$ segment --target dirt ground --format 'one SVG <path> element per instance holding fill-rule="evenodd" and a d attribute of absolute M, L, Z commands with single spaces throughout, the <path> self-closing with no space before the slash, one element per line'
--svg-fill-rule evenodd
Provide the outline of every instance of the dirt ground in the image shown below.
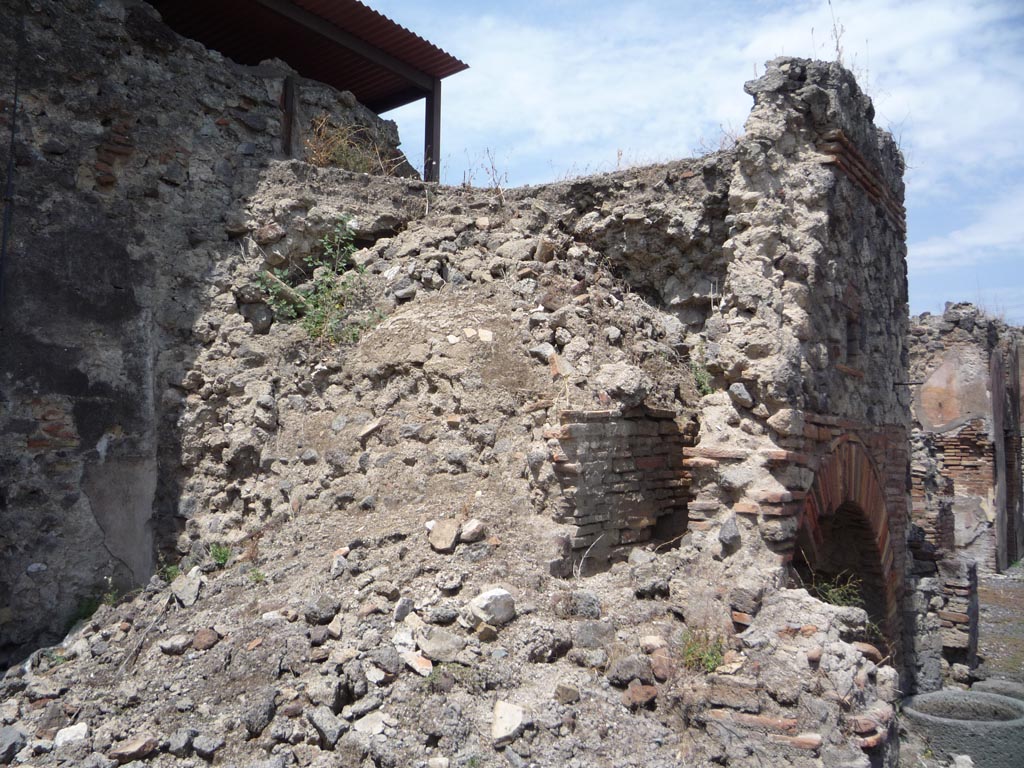
<path fill-rule="evenodd" d="M 979 651 L 982 657 L 981 671 L 988 676 L 1015 680 L 1024 682 L 1024 564 L 1019 562 L 1003 574 L 983 577 L 979 581 L 980 619 Z"/>

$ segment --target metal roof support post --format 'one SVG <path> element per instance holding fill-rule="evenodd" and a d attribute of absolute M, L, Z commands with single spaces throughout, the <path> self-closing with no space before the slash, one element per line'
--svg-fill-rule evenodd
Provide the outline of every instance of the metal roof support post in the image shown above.
<path fill-rule="evenodd" d="M 427 93 L 425 101 L 424 167 L 423 180 L 430 182 L 439 182 L 440 154 L 441 107 L 441 79 L 434 78 L 431 91 Z"/>

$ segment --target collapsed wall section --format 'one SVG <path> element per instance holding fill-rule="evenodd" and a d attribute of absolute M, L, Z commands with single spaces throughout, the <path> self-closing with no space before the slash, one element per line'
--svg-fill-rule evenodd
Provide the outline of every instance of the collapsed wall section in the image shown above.
<path fill-rule="evenodd" d="M 7 508 L 20 514 L 63 498 L 74 512 L 48 531 L 56 557 L 68 550 L 75 519 L 95 530 L 84 561 L 51 570 L 70 587 L 55 609 L 66 611 L 112 572 L 92 504 L 104 504 L 100 491 L 128 487 L 132 521 L 191 562 L 213 539 L 256 527 L 279 506 L 291 511 L 322 495 L 336 509 L 357 498 L 329 477 L 270 492 L 260 483 L 289 461 L 332 474 L 350 472 L 342 460 L 305 447 L 288 457 L 264 451 L 278 425 L 323 388 L 355 386 L 382 416 L 402 396 L 374 391 L 374 377 L 344 379 L 333 361 L 318 367 L 311 381 L 285 381 L 267 369 L 273 357 L 259 340 L 279 324 L 264 296 L 247 281 L 259 270 L 303 258 L 340 215 L 356 213 L 366 248 L 355 258 L 382 286 L 392 308 L 442 289 L 500 281 L 518 298 L 509 331 L 549 373 L 545 387 L 563 390 L 527 419 L 531 428 L 566 429 L 539 447 L 534 506 L 566 521 L 569 571 L 598 539 L 619 545 L 654 538 L 675 542 L 725 585 L 723 614 L 739 628 L 755 620 L 764 592 L 784 586 L 802 528 L 861 499 L 840 482 L 838 503 L 812 510 L 806 499 L 845 441 L 857 441 L 880 490 L 861 514 L 873 522 L 879 578 L 899 600 L 906 557 L 906 427 L 902 335 L 906 296 L 899 155 L 889 137 L 874 133 L 869 102 L 841 67 L 797 60 L 778 60 L 748 89 L 756 98 L 747 136 L 734 150 L 668 166 L 487 197 L 315 171 L 297 162 L 262 166 L 265 157 L 281 152 L 275 123 L 282 77 L 235 69 L 200 50 L 114 12 L 105 22 L 124 46 L 128 70 L 139 50 L 158 60 L 162 46 L 180 44 L 189 86 L 161 91 L 164 102 L 126 101 L 140 117 L 133 128 L 125 109 L 90 102 L 79 107 L 83 118 L 111 119 L 111 146 L 134 142 L 131 158 L 106 185 L 88 169 L 60 194 L 92 193 L 84 215 L 120 213 L 131 263 L 138 263 L 138 335 L 127 322 L 106 333 L 119 349 L 126 337 L 139 347 L 140 373 L 126 374 L 114 397 L 138 418 L 107 423 L 112 403 L 93 400 L 97 432 L 86 439 L 74 410 L 78 391 L 57 392 L 73 413 L 51 412 L 47 398 L 21 406 L 47 423 L 30 427 L 68 442 L 38 461 L 19 443 L 12 452 L 27 467 L 69 465 L 62 497 L 30 471 Z M 450 370 L 457 337 L 430 339 L 402 353 L 428 378 L 437 409 L 466 407 L 466 388 Z M 52 157 L 34 149 L 54 127 L 49 106 L 30 113 L 23 151 L 37 167 L 91 161 L 89 142 Z M 26 533 L 17 578 L 40 577 L 44 546 Z M 26 587 L 9 615 L 31 613 L 50 584 Z M 47 201 L 48 186 L 26 184 L 25 222 Z M 69 336 L 84 353 L 73 366 L 88 379 L 97 365 L 85 340 Z M 193 115 L 192 134 L 148 116 L 159 113 Z M 578 463 L 585 482 L 560 482 L 554 466 Z M 189 151 L 170 154 L 154 175 L 158 147 L 172 140 Z M 209 76 L 222 104 L 190 90 Z M 438 464 L 465 473 L 467 462 L 457 450 Z M 251 95 L 236 99 L 225 66 Z M 4 396 L 13 402 L 24 396 L 9 376 Z M 21 247 L 62 258 L 23 235 Z M 415 219 L 430 220 L 421 230 L 400 232 Z M 372 473 L 360 454 L 353 474 Z M 645 402 L 667 412 L 629 410 Z M 268 192 L 238 203 L 262 184 Z M 125 548 L 150 553 L 133 538 Z M 700 422 L 687 419 L 696 404 Z"/>
<path fill-rule="evenodd" d="M 633 288 L 672 284 L 674 290 L 654 296 L 679 322 L 693 371 L 702 379 L 699 408 L 700 435 L 681 459 L 694 476 L 689 514 L 712 542 L 720 526 L 736 513 L 759 530 L 761 545 L 753 548 L 765 564 L 793 549 L 807 491 L 836 438 L 854 434 L 869 449 L 891 508 L 892 572 L 902 574 L 906 559 L 902 542 L 906 528 L 906 392 L 896 384 L 905 381 L 906 288 L 901 156 L 890 138 L 872 126 L 873 108 L 847 73 L 838 66 L 789 59 L 772 62 L 763 78 L 746 86 L 756 100 L 743 140 L 704 174 L 719 187 L 726 183 L 727 205 L 702 209 L 710 224 L 702 248 L 682 251 L 668 243 L 648 242 L 646 250 L 629 245 L 643 240 L 626 232 L 594 241 Z M 631 220 L 638 234 L 646 222 Z M 581 230 L 590 217 L 585 214 L 576 227 Z"/>
<path fill-rule="evenodd" d="M 689 282 L 669 296 L 651 291 L 653 301 L 679 320 L 690 368 L 698 382 L 696 439 L 672 459 L 691 478 L 685 512 L 686 532 L 677 543 L 706 562 L 728 582 L 758 584 L 756 592 L 853 571 L 870 614 L 900 665 L 914 666 L 916 645 L 903 643 L 910 593 L 907 578 L 914 566 L 906 545 L 910 529 L 906 310 L 905 225 L 901 203 L 903 161 L 891 137 L 874 129 L 872 105 L 845 71 L 836 66 L 788 59 L 770 63 L 764 77 L 746 86 L 756 101 L 742 141 L 719 161 L 714 175 L 725 178 L 727 205 L 717 209 L 727 230 L 711 224 L 715 236 L 703 249 L 667 254 L 660 242 L 643 251 L 626 247 L 629 232 L 597 241 L 616 271 L 640 291 L 689 269 Z M 596 556 L 587 549 L 608 532 L 597 519 L 575 529 L 562 571 Z M 745 588 L 730 596 L 727 612 L 738 628 L 754 620 L 759 605 Z M 564 426 L 553 429 L 549 452 L 555 468 L 570 454 Z M 864 530 L 863 547 L 854 563 L 836 553 L 851 532 Z M 579 506 L 550 493 L 548 509 L 555 517 L 578 514 Z M 563 485 L 578 494 L 577 475 Z M 611 389 L 604 395 L 613 402 L 623 398 Z M 583 418 L 571 413 L 566 420 L 583 425 Z M 610 418 L 597 410 L 594 419 Z"/>
<path fill-rule="evenodd" d="M 824 532 L 807 565 L 822 570 L 850 567 L 833 552 L 845 533 L 857 532 L 866 585 L 884 591 L 883 624 L 905 588 L 906 452 L 901 337 L 905 296 L 902 231 L 888 197 L 899 199 L 899 154 L 870 124 L 870 105 L 844 70 L 832 65 L 785 59 L 772 62 L 764 78 L 747 86 L 757 100 L 746 138 L 735 150 L 698 159 L 523 191 L 446 189 L 319 170 L 295 161 L 270 164 L 207 200 L 198 184 L 173 186 L 161 194 L 205 240 L 181 240 L 182 219 L 159 219 L 157 205 L 141 210 L 160 226 L 132 231 L 153 253 L 184 252 L 207 280 L 180 326 L 156 323 L 159 353 L 152 369 L 156 429 L 158 479 L 158 519 L 178 535 L 158 535 L 185 569 L 201 564 L 208 544 L 225 541 L 252 552 L 273 526 L 301 514 L 298 529 L 323 514 L 342 527 L 362 515 L 375 518 L 383 540 L 436 516 L 431 544 L 469 508 L 484 507 L 514 550 L 511 576 L 485 557 L 499 542 L 464 540 L 461 551 L 473 569 L 546 587 L 536 568 L 558 553 L 564 574 L 624 551 L 599 552 L 599 541 L 627 545 L 655 538 L 678 549 L 630 549 L 632 596 L 664 600 L 654 612 L 690 627 L 727 631 L 748 656 L 707 677 L 705 726 L 712 742 L 722 728 L 753 727 L 769 755 L 812 754 L 831 765 L 862 749 L 878 759 L 891 754 L 892 709 L 881 705 L 875 722 L 852 724 L 857 712 L 897 699 L 896 671 L 867 639 L 867 612 L 826 605 L 789 589 L 801 533 Z M 363 248 L 351 256 L 387 316 L 356 349 L 312 341 L 278 315 L 256 277 L 272 266 L 301 262 L 343 216 L 356 215 Z M 209 210 L 237 194 L 222 222 L 209 222 L 184 203 L 185 190 Z M 162 283 L 147 297 L 157 318 L 184 293 Z M 822 696 L 822 683 L 853 694 L 841 704 Z M 73 435 L 78 422 L 53 417 L 52 432 Z M 176 277 L 175 267 L 156 257 L 144 264 Z M 726 736 L 717 755 L 722 762 L 739 740 Z M 357 566 L 369 548 L 363 541 L 348 554 Z M 114 433 L 97 455 L 111 456 Z M 302 557 L 283 543 L 272 551 Z"/>
<path fill-rule="evenodd" d="M 873 127 L 873 107 L 846 72 L 837 66 L 797 60 L 771 62 L 763 78 L 746 85 L 756 101 L 737 151 L 729 195 L 730 236 L 722 248 L 727 266 L 721 299 L 707 318 L 700 341 L 716 390 L 701 399 L 701 431 L 692 455 L 701 461 L 693 470 L 694 505 L 710 524 L 711 542 L 718 527 L 735 515 L 760 535 L 746 550 L 765 572 L 798 556 L 801 535 L 859 500 L 854 483 L 841 483 L 829 505 L 816 505 L 811 490 L 847 441 L 855 441 L 878 490 L 859 514 L 875 522 L 873 557 L 890 598 L 881 618 L 897 652 L 901 643 L 898 612 L 907 564 L 907 393 L 899 384 L 906 381 L 906 291 L 902 159 L 891 138 Z M 834 574 L 838 566 L 821 560 L 816 566 Z"/>

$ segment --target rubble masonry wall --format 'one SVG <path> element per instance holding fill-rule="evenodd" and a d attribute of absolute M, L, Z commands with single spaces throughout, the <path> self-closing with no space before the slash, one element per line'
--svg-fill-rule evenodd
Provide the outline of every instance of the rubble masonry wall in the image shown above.
<path fill-rule="evenodd" d="M 179 462 L 173 424 L 162 420 L 161 382 L 186 375 L 198 338 L 192 327 L 200 308 L 227 272 L 216 251 L 238 224 L 224 221 L 233 200 L 253 189 L 267 161 L 300 150 L 312 117 L 328 112 L 337 121 L 363 125 L 386 147 L 397 146 L 397 131 L 346 94 L 301 78 L 279 62 L 243 68 L 168 30 L 146 3 L 69 1 L 24 3 L 5 3 L 0 10 L 0 41 L 10 57 L 0 71 L 1 122 L 5 135 L 12 115 L 15 63 L 20 71 L 12 231 L 5 270 L 0 341 L 0 532 L 0 656 L 46 631 L 51 639 L 97 595 L 146 581 L 156 565 L 153 546 L 162 535 L 160 509 L 178 504 L 173 469 Z M 285 105 L 282 94 L 288 77 L 295 84 L 296 102 Z M 286 120 L 294 122 L 290 146 L 282 145 Z M 0 159 L 6 168 L 8 144 L 4 141 Z"/>

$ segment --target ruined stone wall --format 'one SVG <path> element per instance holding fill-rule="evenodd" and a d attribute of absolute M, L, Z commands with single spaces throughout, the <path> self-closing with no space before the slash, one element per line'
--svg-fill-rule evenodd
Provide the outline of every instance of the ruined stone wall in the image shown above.
<path fill-rule="evenodd" d="M 329 112 L 334 120 L 366 126 L 386 148 L 397 145 L 397 131 L 343 93 L 300 79 L 279 61 L 243 68 L 169 31 L 145 3 L 72 1 L 24 3 L 0 6 L 0 41 L 6 54 L 0 73 L 3 132 L 16 120 L 13 228 L 4 276 L 0 357 L 0 656 L 44 632 L 58 633 L 68 619 L 104 592 L 145 582 L 154 569 L 154 540 L 177 509 L 180 453 L 173 416 L 164 416 L 194 358 L 193 347 L 211 330 L 193 327 L 201 306 L 217 293 L 231 267 L 229 254 L 217 251 L 240 226 L 231 204 L 254 187 L 268 160 L 300 150 L 312 116 Z M 296 99 L 290 106 L 282 100 L 286 77 L 294 80 Z M 15 63 L 21 73 L 16 115 L 13 103 Z M 7 140 L 0 148 L 0 165 L 7 167 Z M 283 142 L 287 122 L 292 127 L 289 147 Z"/>
<path fill-rule="evenodd" d="M 942 316 L 924 315 L 915 319 L 911 334 L 911 378 L 914 384 L 915 446 L 914 478 L 915 492 L 915 521 L 925 530 L 928 540 L 937 547 L 957 550 L 977 561 L 982 573 L 1000 571 L 1024 553 L 1021 545 L 1022 509 L 1020 382 L 1018 351 L 1020 332 L 966 304 L 950 305 Z"/>
<path fill-rule="evenodd" d="M 950 552 L 955 548 L 955 518 L 953 512 L 953 500 L 954 484 L 952 478 L 942 474 L 938 459 L 935 436 L 917 431 L 912 434 L 912 520 L 921 530 L 926 540 L 934 546 Z"/>
<path fill-rule="evenodd" d="M 996 569 L 996 537 L 993 532 L 994 520 L 987 514 L 995 508 L 997 483 L 994 445 L 989 422 L 984 419 L 975 419 L 948 433 L 936 435 L 934 442 L 936 453 L 940 456 L 944 473 L 952 483 L 954 520 L 958 523 L 953 546 L 982 564 L 987 572 Z"/>
<path fill-rule="evenodd" d="M 907 630 L 905 641 L 911 661 L 906 671 L 905 682 L 909 690 L 926 691 L 937 690 L 951 680 L 961 684 L 969 680 L 969 671 L 976 666 L 979 635 L 978 567 L 974 560 L 937 550 L 919 533 L 910 541 L 913 560 L 907 604 Z"/>
<path fill-rule="evenodd" d="M 529 480 L 529 503 L 515 496 L 503 514 L 544 513 L 529 556 L 571 572 L 598 538 L 616 546 L 656 538 L 675 543 L 710 586 L 678 596 L 731 628 L 755 622 L 765 595 L 789 584 L 795 559 L 824 572 L 845 567 L 822 530 L 857 531 L 866 590 L 885 598 L 871 610 L 895 644 L 906 564 L 907 462 L 904 338 L 906 294 L 900 152 L 872 123 L 873 109 L 848 72 L 834 65 L 785 58 L 747 87 L 756 102 L 744 138 L 734 149 L 699 159 L 525 190 L 454 190 L 281 163 L 282 71 L 240 69 L 165 30 L 140 3 L 99 5 L 94 31 L 75 35 L 70 6 L 43 4 L 28 17 L 27 36 L 34 47 L 72 46 L 83 79 L 69 86 L 64 50 L 30 75 L 19 126 L 16 228 L 4 308 L 5 519 L 5 646 L 12 649 L 57 626 L 43 613 L 65 617 L 110 579 L 127 584 L 145 579 L 160 553 L 187 566 L 202 563 L 210 543 L 252 541 L 272 521 L 307 510 L 378 509 L 414 489 L 421 500 L 450 475 L 464 479 L 463 494 L 505 462 L 519 461 L 510 486 Z M 387 320 L 403 341 L 382 349 L 394 357 L 346 366 L 346 352 L 304 343 L 297 328 L 280 322 L 256 278 L 264 268 L 301 262 L 344 217 L 352 217 L 368 290 L 386 316 L 421 298 L 431 309 L 421 318 Z M 471 286 L 507 303 L 505 317 L 465 318 L 456 292 Z M 406 424 L 397 414 L 419 397 L 445 425 Z M 557 464 L 579 464 L 581 482 L 558 477 Z M 470 405 L 488 387 L 496 392 L 487 408 Z"/>
<path fill-rule="evenodd" d="M 794 62 L 770 69 L 762 79 L 746 86 L 756 99 L 737 158 L 729 199 L 732 229 L 724 250 L 732 257 L 721 304 L 705 325 L 707 365 L 725 392 L 704 397 L 700 440 L 695 450 L 710 463 L 693 474 L 697 500 L 718 501 L 722 521 L 730 509 L 758 530 L 764 551 L 787 560 L 798 553 L 799 532 L 858 496 L 855 487 L 835 488 L 838 497 L 819 505 L 809 493 L 843 441 L 854 440 L 865 457 L 865 473 L 873 474 L 879 508 L 859 510 L 865 518 L 875 517 L 876 559 L 884 560 L 884 582 L 891 596 L 885 618 L 896 632 L 895 604 L 899 599 L 905 562 L 907 393 L 895 384 L 905 378 L 905 250 L 900 209 L 902 160 L 889 137 L 873 129 L 871 104 L 841 70 Z"/>
<path fill-rule="evenodd" d="M 894 624 L 905 592 L 908 445 L 903 340 L 906 298 L 899 152 L 872 124 L 871 104 L 839 66 L 782 58 L 747 88 L 756 100 L 746 136 L 733 151 L 519 191 L 447 188 L 274 160 L 277 80 L 238 70 L 151 24 L 143 6 L 103 3 L 99 34 L 82 41 L 86 74 L 102 40 L 115 40 L 113 63 L 92 68 L 138 78 L 124 96 L 140 123 L 114 108 L 109 143 L 92 122 L 108 115 L 102 99 L 82 104 L 83 135 L 50 161 L 35 139 L 64 95 L 60 54 L 32 87 L 36 108 L 21 114 L 20 179 L 13 281 L 23 288 L 3 318 L 19 368 L 4 374 L 5 569 L 13 588 L 3 627 L 4 652 L 15 658 L 37 634 L 57 635 L 76 601 L 119 574 L 105 545 L 138 557 L 144 575 L 158 550 L 187 575 L 97 614 L 73 641 L 75 659 L 39 652 L 5 683 L 27 692 L 12 716 L 51 742 L 72 711 L 96 731 L 91 747 L 105 753 L 137 736 L 201 725 L 204 753 L 240 763 L 271 751 L 312 765 L 374 723 L 390 723 L 381 764 L 413 764 L 435 748 L 461 761 L 459 740 L 501 750 L 550 765 L 601 759 L 616 766 L 656 752 L 645 764 L 892 764 L 900 665 L 911 665 Z M 324 252 L 319 239 L 349 220 L 357 247 L 343 276 L 360 311 L 346 317 L 343 339 L 311 338 L 260 285 L 267 267 L 303 265 Z M 192 90 L 208 76 L 223 90 L 250 87 L 268 128 L 207 119 Z M 825 604 L 797 588 L 798 565 L 825 575 L 856 569 L 869 609 Z M 462 597 L 492 581 L 517 592 L 520 618 L 462 627 Z M 82 322 L 70 300 L 67 322 L 41 310 L 42 297 L 68 296 L 83 273 L 92 294 L 129 313 Z M 714 670 L 674 671 L 682 631 L 727 639 L 728 654 Z M 494 688 L 530 706 L 535 721 L 486 739 Z M 28 26 L 36 45 L 74 38 L 58 5 L 43 5 Z M 127 141 L 133 158 L 100 190 L 91 152 Z M 442 689 L 417 681 L 433 659 L 468 671 Z M 50 169 L 64 156 L 87 173 L 53 196 Z M 187 172 L 162 177 L 160 146 L 189 148 Z M 539 665 L 584 687 L 552 703 Z M 90 711 L 62 695 L 61 675 L 81 671 Z M 225 713 L 216 723 L 184 700 L 210 701 Z M 124 668 L 140 703 L 122 715 Z M 78 241 L 94 271 L 67 268 Z M 97 521 L 108 507 L 124 515 L 106 529 Z M 30 284 L 30 258 L 46 276 L 46 286 Z M 561 578 L 594 564 L 593 581 Z M 226 547 L 229 563 L 215 563 L 210 544 Z M 282 674 L 295 682 L 293 699 L 280 688 Z M 159 62 L 181 71 L 170 86 Z M 605 739 L 610 728 L 643 741 Z"/>
<path fill-rule="evenodd" d="M 735 148 L 704 168 L 706 187 L 717 192 L 694 211 L 710 223 L 702 240 L 690 239 L 684 251 L 676 243 L 651 241 L 647 222 L 631 217 L 615 239 L 605 234 L 598 245 L 634 289 L 648 292 L 679 320 L 681 340 L 703 385 L 695 417 L 700 424 L 695 444 L 684 448 L 679 466 L 691 479 L 682 543 L 699 551 L 711 580 L 730 585 L 724 605 L 726 619 L 744 627 L 758 613 L 761 593 L 787 585 L 794 560 L 824 574 L 843 572 L 851 562 L 832 542 L 848 541 L 849 525 L 862 532 L 855 566 L 873 615 L 899 656 L 904 628 L 909 512 L 908 392 L 906 388 L 906 288 L 901 156 L 889 136 L 874 129 L 870 102 L 841 68 L 793 59 L 771 63 L 764 77 L 746 86 L 756 101 L 743 138 Z M 569 540 L 576 548 L 565 556 L 578 566 L 591 544 L 608 533 L 596 520 Z M 569 455 L 564 431 L 554 430 L 548 444 L 553 457 Z M 549 492 L 549 512 L 578 508 L 564 496 Z M 616 221 L 608 216 L 596 229 Z"/>
<path fill-rule="evenodd" d="M 915 422 L 911 437 L 913 511 L 911 581 L 914 587 L 907 615 L 907 644 L 914 646 L 915 666 L 909 671 L 919 689 L 938 688 L 943 679 L 966 680 L 966 670 L 975 664 L 978 639 L 977 575 L 1001 570 L 1020 554 L 1021 494 L 1018 332 L 968 304 L 948 305 L 944 315 L 913 318 L 910 334 L 910 378 Z"/>

